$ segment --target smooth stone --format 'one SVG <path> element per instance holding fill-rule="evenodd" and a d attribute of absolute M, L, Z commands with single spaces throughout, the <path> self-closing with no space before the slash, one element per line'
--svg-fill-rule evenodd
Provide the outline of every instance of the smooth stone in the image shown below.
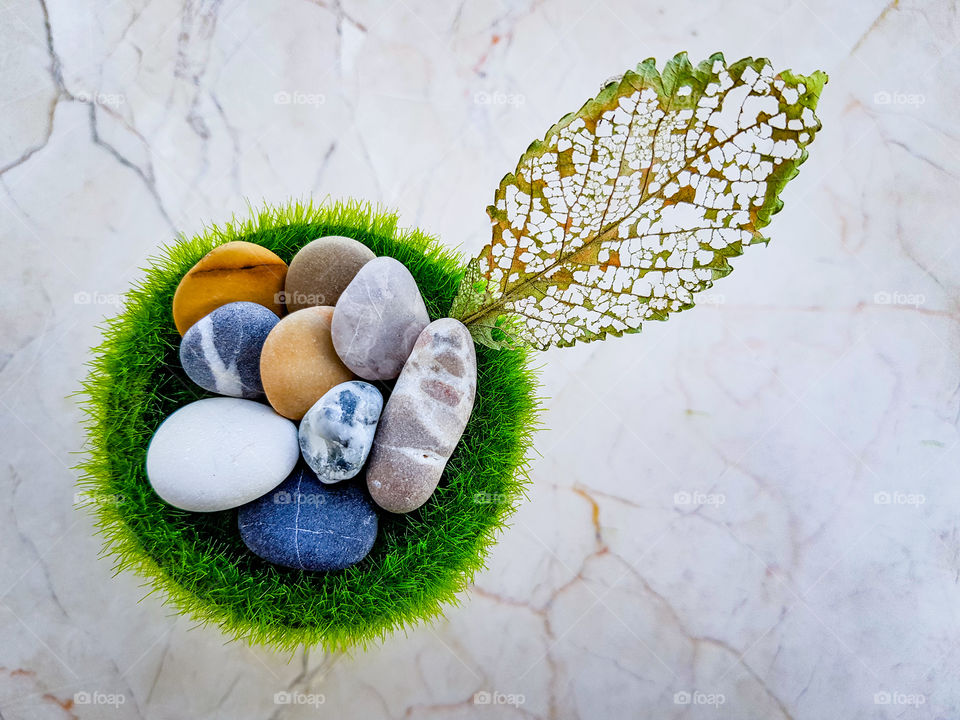
<path fill-rule="evenodd" d="M 444 318 L 431 323 L 421 333 L 383 410 L 366 469 L 367 485 L 372 498 L 383 509 L 396 513 L 410 512 L 424 504 L 434 492 L 447 463 L 462 435 L 473 409 L 476 392 L 477 367 L 474 343 L 467 328 L 454 318 Z"/>
<path fill-rule="evenodd" d="M 330 327 L 334 309 L 330 307 L 311 307 L 290 314 L 279 321 L 264 342 L 260 360 L 261 381 L 268 400 L 279 414 L 297 421 L 327 392 L 336 385 L 352 379 L 352 374 L 336 354 L 331 339 Z"/>
<path fill-rule="evenodd" d="M 182 336 L 198 321 L 220 306 L 237 301 L 248 301 L 262 305 L 275 313 L 278 317 L 284 314 L 282 295 L 287 268 L 283 260 L 271 251 L 259 245 L 244 241 L 231 241 L 214 248 L 186 273 L 177 287 L 173 300 L 173 318 L 178 330 Z"/>
<path fill-rule="evenodd" d="M 301 248 L 290 263 L 285 282 L 284 298 L 287 309 L 291 312 L 313 306 L 334 306 L 347 286 L 365 264 L 376 257 L 372 250 L 362 243 L 354 239 L 340 236 L 326 236 L 314 240 Z"/>
<path fill-rule="evenodd" d="M 304 415 L 299 428 L 299 441 L 303 458 L 323 483 L 334 483 L 356 476 L 360 471 L 370 451 L 383 404 L 382 394 L 373 386 L 363 381 L 350 381 L 336 386 L 329 391 Z"/>
<path fill-rule="evenodd" d="M 361 487 L 354 483 L 327 485 L 321 483 L 309 469 L 301 465 L 274 491 L 240 508 L 238 515 L 238 524 L 242 540 L 252 552 L 266 561 L 289 568 L 313 571 L 331 571 L 344 569 L 366 557 L 375 542 L 378 529 L 378 519 L 375 507 Z"/>
<path fill-rule="evenodd" d="M 332 328 L 333 343 L 340 358 L 356 375 L 367 380 L 390 380 L 399 375 L 420 333 L 430 323 L 426 308 L 415 280 L 407 268 L 397 260 L 385 256 L 375 258 L 363 266 L 340 297 L 336 305 Z"/>
<path fill-rule="evenodd" d="M 260 355 L 264 341 L 279 319 L 273 312 L 259 304 L 242 301 L 221 306 L 200 320 L 188 330 L 181 341 L 179 354 L 182 367 L 190 379 L 205 390 L 232 397 L 255 398 L 264 394 L 260 376 Z"/>
<path fill-rule="evenodd" d="M 175 411 L 156 430 L 147 451 L 146 472 L 152 487 L 164 501 L 181 509 L 198 512 L 220 511 L 240 506 L 269 492 L 287 477 L 300 458 L 296 426 L 263 404 L 249 400 L 221 397 L 195 401 Z"/>

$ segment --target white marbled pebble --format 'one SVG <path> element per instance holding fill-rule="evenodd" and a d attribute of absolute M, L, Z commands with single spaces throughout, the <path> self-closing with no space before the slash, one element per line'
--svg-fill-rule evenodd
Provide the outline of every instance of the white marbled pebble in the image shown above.
<path fill-rule="evenodd" d="M 382 394 L 373 386 L 363 381 L 349 381 L 335 386 L 320 398 L 303 417 L 299 429 L 300 446 L 305 461 L 316 474 L 319 480 L 325 483 L 333 483 L 354 477 L 359 473 L 369 453 L 383 405 Z"/>

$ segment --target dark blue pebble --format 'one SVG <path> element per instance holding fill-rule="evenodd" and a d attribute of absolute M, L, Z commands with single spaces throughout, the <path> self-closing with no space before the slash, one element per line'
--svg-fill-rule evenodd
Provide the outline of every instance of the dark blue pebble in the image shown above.
<path fill-rule="evenodd" d="M 315 571 L 341 570 L 362 560 L 373 546 L 378 530 L 378 519 L 374 505 L 361 486 L 351 481 L 332 485 L 321 483 L 309 468 L 299 465 L 275 491 L 239 508 L 238 523 L 242 539 L 252 552 L 271 563 L 291 568 Z"/>

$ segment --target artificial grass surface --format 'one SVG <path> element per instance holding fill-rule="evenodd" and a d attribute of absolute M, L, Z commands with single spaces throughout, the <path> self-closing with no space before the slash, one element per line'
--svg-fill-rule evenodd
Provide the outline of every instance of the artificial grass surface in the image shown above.
<path fill-rule="evenodd" d="M 179 610 L 201 623 L 217 623 L 227 635 L 289 652 L 303 643 L 342 651 L 439 615 L 471 581 L 507 517 L 513 512 L 527 485 L 527 458 L 538 409 L 535 378 L 525 353 L 477 347 L 478 385 L 474 413 L 434 495 L 421 509 L 407 515 L 380 514 L 380 532 L 371 553 L 360 563 L 337 573 L 310 573 L 276 567 L 251 554 L 240 539 L 235 510 L 212 513 L 191 513 L 168 506 L 150 489 L 144 466 L 146 450 L 154 430 L 175 409 L 209 395 L 187 379 L 178 362 L 179 335 L 172 320 L 172 296 L 182 276 L 215 245 L 240 238 L 270 248 L 288 263 L 301 246 L 321 235 L 348 235 L 366 244 L 378 255 L 391 255 L 405 264 L 416 278 L 432 320 L 446 315 L 464 271 L 459 257 L 419 231 L 398 231 L 395 215 L 373 211 L 369 206 L 348 202 L 317 207 L 299 204 L 254 212 L 251 219 L 214 227 L 193 239 L 181 238 L 151 263 L 143 280 L 129 292 L 123 313 L 107 323 L 82 392 L 88 417 L 88 440 L 80 483 L 105 541 L 104 553 L 114 557 L 117 570 L 135 570 Z"/>

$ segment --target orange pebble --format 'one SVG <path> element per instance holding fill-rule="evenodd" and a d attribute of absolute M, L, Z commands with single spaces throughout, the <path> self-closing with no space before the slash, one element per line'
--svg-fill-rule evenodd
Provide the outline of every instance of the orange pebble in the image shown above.
<path fill-rule="evenodd" d="M 288 267 L 281 258 L 266 248 L 246 241 L 231 241 L 213 249 L 186 273 L 177 287 L 173 301 L 173 317 L 178 330 L 182 336 L 192 325 L 217 308 L 234 301 L 249 301 L 265 306 L 281 317 L 284 312 L 282 293 Z"/>

